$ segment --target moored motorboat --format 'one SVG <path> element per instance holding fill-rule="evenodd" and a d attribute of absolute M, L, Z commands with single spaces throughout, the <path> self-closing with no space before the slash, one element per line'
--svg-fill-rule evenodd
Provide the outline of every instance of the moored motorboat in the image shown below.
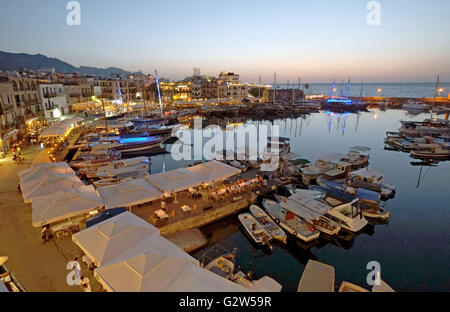
<path fill-rule="evenodd" d="M 279 202 L 281 206 L 287 209 L 319 231 L 330 236 L 338 234 L 341 228 L 341 226 L 336 222 L 327 217 L 326 214 L 331 207 L 325 203 L 315 200 L 318 193 L 309 190 L 295 189 L 290 197 L 284 197 L 279 195 L 275 195 L 275 199 Z"/>
<path fill-rule="evenodd" d="M 310 242 L 315 240 L 319 237 L 320 233 L 319 231 L 291 212 L 290 212 L 284 208 L 278 203 L 272 200 L 264 199 L 263 202 L 263 206 L 268 213 L 275 221 L 279 225 L 287 232 L 299 239 L 306 242 Z"/>
<path fill-rule="evenodd" d="M 228 254 L 219 257 L 213 260 L 209 263 L 206 265 L 205 269 L 215 273 L 224 278 L 229 279 L 231 278 L 234 272 L 235 267 L 234 260 L 234 255 L 232 254 Z"/>
<path fill-rule="evenodd" d="M 270 234 L 273 238 L 284 243 L 288 242 L 287 241 L 287 236 L 280 226 L 277 225 L 269 216 L 266 212 L 258 206 L 256 205 L 251 205 L 250 207 L 250 211 L 252 214 L 256 219 Z"/>
<path fill-rule="evenodd" d="M 270 234 L 251 214 L 247 213 L 242 213 L 238 217 L 244 228 L 246 232 L 254 242 L 258 245 L 262 246 L 266 246 L 272 249 L 270 242 L 272 238 Z"/>

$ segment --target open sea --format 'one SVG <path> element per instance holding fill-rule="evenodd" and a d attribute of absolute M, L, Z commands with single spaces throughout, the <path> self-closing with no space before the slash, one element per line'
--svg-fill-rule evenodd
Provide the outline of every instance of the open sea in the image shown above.
<path fill-rule="evenodd" d="M 364 96 L 371 96 L 395 97 L 406 98 L 423 98 L 421 97 L 433 98 L 436 82 L 429 82 L 427 83 L 363 83 L 362 94 Z M 315 94 L 332 95 L 332 84 L 320 83 L 309 83 L 310 87 L 306 90 L 305 89 L 306 94 Z M 344 83 L 336 81 L 336 91 L 335 95 L 342 95 L 347 96 L 347 91 L 346 80 Z M 361 93 L 361 83 L 353 82 L 350 87 L 350 96 L 359 97 Z M 448 97 L 450 94 L 450 82 L 440 82 L 438 87 L 443 89 L 443 92 L 439 95 L 442 97 Z M 298 83 L 296 84 L 278 84 L 276 88 L 292 88 L 299 89 Z M 301 83 L 300 88 L 303 89 L 303 83 Z M 377 92 L 378 89 L 382 89 L 380 93 Z"/>
<path fill-rule="evenodd" d="M 217 243 L 231 250 L 237 246 L 236 264 L 245 272 L 252 271 L 259 277 L 267 274 L 283 285 L 283 291 L 296 291 L 301 276 L 308 259 L 314 259 L 334 266 L 336 271 L 336 283 L 340 285 L 343 280 L 348 281 L 370 289 L 366 282 L 366 277 L 369 272 L 366 268 L 367 262 L 375 260 L 381 264 L 381 277 L 397 291 L 450 291 L 450 271 L 449 267 L 450 243 L 450 161 L 442 162 L 433 167 L 412 165 L 413 160 L 407 153 L 385 150 L 383 141 L 386 131 L 397 131 L 400 125 L 400 120 L 421 120 L 429 118 L 429 113 L 414 115 L 402 110 L 391 110 L 383 111 L 373 109 L 367 112 L 356 114 L 328 114 L 324 112 L 316 113 L 299 118 L 277 120 L 273 123 L 280 125 L 280 135 L 291 137 L 291 151 L 313 161 L 321 154 L 340 152 L 345 153 L 350 146 L 363 145 L 371 147 L 369 167 L 381 170 L 386 174 L 388 183 L 396 185 L 397 191 L 395 198 L 388 200 L 384 206 L 392 212 L 389 224 L 379 225 L 370 224 L 358 236 L 342 235 L 332 241 L 321 238 L 315 246 L 309 247 L 294 243 L 287 246 L 276 246 L 271 254 L 254 246 L 243 232 L 236 214 L 201 229 L 209 239 L 209 247 Z M 191 161 L 174 161 L 169 154 L 152 157 L 152 173 L 186 166 Z M 416 95 L 419 89 L 425 93 L 420 96 L 428 96 L 426 89 L 417 86 Z M 194 256 L 199 257 L 205 250 L 194 252 Z M 409 87 L 405 85 L 405 93 L 401 96 L 407 95 Z"/>

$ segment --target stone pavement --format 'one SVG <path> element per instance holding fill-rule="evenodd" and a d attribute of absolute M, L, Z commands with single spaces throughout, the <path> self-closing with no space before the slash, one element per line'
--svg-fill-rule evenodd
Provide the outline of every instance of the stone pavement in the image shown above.
<path fill-rule="evenodd" d="M 28 168 L 39 151 L 37 145 L 25 147 L 22 152 L 25 159 L 24 164 L 17 164 L 13 161 L 11 156 L 0 160 L 0 256 L 9 256 L 6 265 L 15 275 L 26 291 L 59 292 L 75 292 L 82 291 L 81 287 L 67 285 L 66 277 L 69 272 L 66 268 L 67 263 L 76 257 L 80 258 L 81 250 L 69 239 L 50 242 L 43 244 L 41 237 L 41 229 L 32 226 L 32 213 L 31 204 L 25 204 L 20 193 L 17 188 L 19 181 L 16 171 Z M 88 277 L 91 283 L 92 291 L 101 291 L 102 287 L 83 263 L 81 274 Z"/>

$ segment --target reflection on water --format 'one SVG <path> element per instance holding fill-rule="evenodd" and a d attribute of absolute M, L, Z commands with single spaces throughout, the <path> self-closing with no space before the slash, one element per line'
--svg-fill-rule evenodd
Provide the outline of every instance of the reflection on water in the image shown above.
<path fill-rule="evenodd" d="M 370 224 L 358 235 L 346 234 L 330 240 L 320 238 L 314 246 L 305 246 L 295 240 L 287 246 L 276 246 L 270 255 L 253 246 L 240 229 L 236 215 L 202 229 L 211 240 L 211 244 L 217 242 L 238 248 L 236 262 L 244 272 L 249 271 L 255 272 L 257 276 L 269 275 L 281 283 L 284 291 L 296 291 L 299 280 L 308 259 L 318 260 L 336 267 L 336 283 L 346 280 L 360 285 L 366 288 L 367 262 L 374 260 L 380 262 L 382 278 L 397 290 L 417 290 L 450 291 L 450 273 L 448 269 L 448 256 L 450 252 L 450 191 L 450 161 L 437 163 L 431 166 L 419 162 L 409 157 L 407 153 L 385 150 L 383 141 L 386 131 L 397 131 L 400 125 L 400 120 L 422 120 L 429 117 L 429 112 L 413 116 L 402 110 L 373 110 L 363 113 L 342 115 L 317 113 L 300 118 L 275 120 L 274 124 L 280 125 L 280 135 L 291 137 L 291 151 L 313 161 L 319 156 L 327 153 L 346 152 L 349 146 L 361 145 L 370 147 L 370 167 L 385 172 L 389 184 L 397 185 L 397 196 L 384 204 L 392 213 L 388 224 Z M 152 157 L 152 172 L 160 172 L 164 161 L 167 170 L 187 165 L 190 161 L 176 162 L 169 155 L 161 156 Z"/>

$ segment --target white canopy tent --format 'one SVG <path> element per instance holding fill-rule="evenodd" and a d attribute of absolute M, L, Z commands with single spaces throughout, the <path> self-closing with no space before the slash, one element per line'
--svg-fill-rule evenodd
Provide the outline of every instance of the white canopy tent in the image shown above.
<path fill-rule="evenodd" d="M 51 137 L 56 137 L 63 136 L 69 129 L 75 127 L 76 123 L 84 119 L 79 117 L 75 117 L 70 119 L 64 120 L 54 124 L 43 130 L 39 136 L 40 138 Z"/>
<path fill-rule="evenodd" d="M 76 188 L 85 185 L 76 175 L 56 176 L 49 175 L 29 181 L 24 181 L 24 183 L 21 183 L 22 195 L 25 203 L 30 203 L 33 197 L 48 195 L 58 191 L 65 190 Z"/>
<path fill-rule="evenodd" d="M 33 226 L 38 227 L 82 215 L 103 206 L 103 204 L 100 197 L 93 186 L 90 185 L 66 190 L 62 190 L 43 196 L 33 197 L 32 201 L 33 217 Z"/>
<path fill-rule="evenodd" d="M 45 170 L 49 168 L 57 167 L 64 168 L 70 168 L 68 164 L 65 162 L 60 162 L 54 163 L 50 162 L 48 163 L 44 163 L 33 165 L 31 167 L 24 169 L 18 171 L 18 175 L 21 180 L 33 172 L 39 171 L 41 170 Z"/>
<path fill-rule="evenodd" d="M 220 181 L 241 173 L 241 170 L 225 164 L 215 160 L 186 168 L 181 168 L 165 172 L 149 175 L 148 180 L 162 192 L 170 193 L 183 191 L 192 187 L 195 187 L 208 182 L 209 184 Z"/>
<path fill-rule="evenodd" d="M 129 212 L 124 212 L 111 218 L 86 229 L 73 235 L 72 239 L 97 266 L 113 261 L 117 261 L 124 260 L 139 253 L 146 252 L 153 252 L 183 259 L 198 265 L 198 261 L 168 240 L 159 235 L 159 229 L 158 229 L 144 220 Z"/>
<path fill-rule="evenodd" d="M 94 276 L 97 278 L 107 291 L 113 292 L 246 292 L 248 290 L 241 286 L 221 277 L 218 275 L 184 259 L 177 258 L 157 253 L 145 252 L 131 257 L 125 260 L 104 265 L 94 270 Z"/>
<path fill-rule="evenodd" d="M 106 262 L 112 261 L 127 251 L 134 248 L 147 238 L 151 237 L 155 234 L 159 234 L 159 230 L 144 220 L 129 212 L 124 212 L 116 216 L 86 229 L 73 235 L 72 239 L 94 263 L 98 266 Z"/>
<path fill-rule="evenodd" d="M 23 184 L 34 180 L 39 179 L 45 176 L 57 176 L 61 177 L 70 176 L 74 176 L 76 175 L 72 168 L 71 168 L 64 162 L 66 166 L 61 165 L 59 166 L 42 166 L 36 167 L 31 170 L 19 175 L 20 183 Z"/>
<path fill-rule="evenodd" d="M 203 182 L 201 183 L 207 183 L 211 184 L 220 181 L 224 180 L 233 176 L 241 173 L 241 170 L 228 165 L 223 163 L 216 160 L 211 161 L 194 166 L 186 168 L 187 171 L 196 176 Z"/>
<path fill-rule="evenodd" d="M 105 207 L 109 209 L 121 207 L 128 207 L 152 201 L 163 197 L 163 194 L 148 181 L 149 177 L 139 179 L 135 179 L 104 187 L 100 187 L 97 189 L 105 205 Z"/>
<path fill-rule="evenodd" d="M 156 174 L 153 174 L 148 177 L 149 181 L 162 192 L 170 193 L 183 191 L 189 188 L 198 186 L 202 184 L 202 180 L 188 171 L 184 168 L 180 168 L 178 169 L 172 170 Z"/>

